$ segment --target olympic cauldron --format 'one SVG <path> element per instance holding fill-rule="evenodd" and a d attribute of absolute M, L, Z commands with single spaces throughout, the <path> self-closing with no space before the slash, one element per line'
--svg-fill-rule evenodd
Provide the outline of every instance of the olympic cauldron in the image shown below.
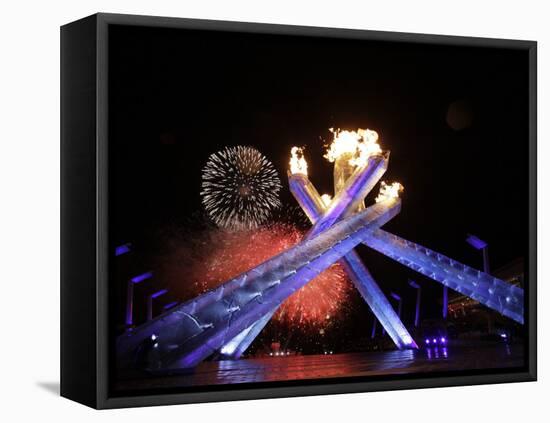
<path fill-rule="evenodd" d="M 401 201 L 398 196 L 400 184 L 381 184 L 381 191 L 373 205 L 365 207 L 364 200 L 386 171 L 390 152 L 383 152 L 377 143 L 378 136 L 374 131 L 360 130 L 356 132 L 335 130 L 335 139 L 325 157 L 334 163 L 335 197 L 329 201 L 324 200 L 307 177 L 307 164 L 300 148 L 293 147 L 289 177 L 289 189 L 312 223 L 312 227 L 299 243 L 253 268 L 225 282 L 217 288 L 179 305 L 150 321 L 119 336 L 116 343 L 117 363 L 122 368 L 142 367 L 151 370 L 190 369 L 208 357 L 217 353 L 229 358 L 237 359 L 243 354 L 285 300 L 338 260 L 371 310 L 398 348 L 418 348 L 416 343 L 354 249 L 361 243 L 430 278 L 473 299 L 519 323 L 523 323 L 523 289 L 467 266 L 424 247 L 385 231 L 381 227 L 401 211 Z"/>

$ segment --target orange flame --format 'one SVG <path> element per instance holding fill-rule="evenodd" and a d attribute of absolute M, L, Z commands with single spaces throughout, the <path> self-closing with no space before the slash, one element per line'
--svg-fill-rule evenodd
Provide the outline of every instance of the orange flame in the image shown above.
<path fill-rule="evenodd" d="M 376 203 L 378 203 L 392 199 L 399 198 L 399 193 L 403 191 L 404 189 L 403 185 L 398 182 L 395 182 L 391 184 L 388 184 L 382 180 L 381 184 L 379 194 L 375 199 Z"/>
<path fill-rule="evenodd" d="M 334 139 L 328 148 L 324 157 L 332 162 L 344 155 L 350 155 L 349 164 L 358 167 L 365 166 L 369 157 L 373 155 L 379 154 L 383 151 L 378 143 L 378 133 L 369 129 L 359 129 L 356 131 L 343 130 L 330 128 L 329 130 L 334 134 Z"/>
<path fill-rule="evenodd" d="M 295 146 L 291 148 L 291 158 L 289 163 L 290 165 L 290 170 L 293 175 L 299 173 L 307 176 L 307 170 L 308 166 L 304 156 L 303 148 L 297 147 Z"/>

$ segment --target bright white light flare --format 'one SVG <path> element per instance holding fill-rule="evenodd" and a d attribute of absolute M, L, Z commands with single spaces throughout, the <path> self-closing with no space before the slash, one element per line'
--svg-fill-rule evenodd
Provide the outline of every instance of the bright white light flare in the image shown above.
<path fill-rule="evenodd" d="M 395 182 L 391 184 L 388 184 L 383 181 L 381 183 L 379 194 L 375 199 L 376 203 L 378 203 L 389 200 L 399 198 L 399 193 L 403 191 L 404 187 L 399 182 Z"/>
<path fill-rule="evenodd" d="M 328 147 L 327 151 L 324 157 L 332 162 L 345 155 L 349 156 L 349 164 L 357 167 L 361 167 L 366 165 L 369 157 L 381 153 L 382 149 L 378 143 L 378 133 L 369 129 L 359 129 L 356 131 L 343 130 L 330 128 L 330 131 L 334 134 L 334 138 L 332 142 Z"/>
<path fill-rule="evenodd" d="M 298 147 L 294 146 L 291 150 L 290 170 L 293 175 L 298 173 L 307 176 L 307 172 L 308 166 L 304 156 L 303 148 Z"/>
<path fill-rule="evenodd" d="M 327 207 L 331 204 L 332 198 L 329 194 L 323 194 L 321 197 L 321 199 L 324 205 Z"/>
<path fill-rule="evenodd" d="M 208 215 L 219 227 L 232 230 L 244 230 L 253 229 L 265 223 L 271 216 L 274 211 L 281 207 L 279 192 L 282 187 L 277 173 L 272 163 L 255 148 L 244 146 L 227 147 L 211 155 L 203 169 L 202 176 L 202 188 L 201 193 L 203 205 Z"/>

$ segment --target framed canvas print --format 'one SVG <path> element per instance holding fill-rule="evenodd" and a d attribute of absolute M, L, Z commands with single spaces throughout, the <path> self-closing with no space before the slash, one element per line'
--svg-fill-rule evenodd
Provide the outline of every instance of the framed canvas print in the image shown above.
<path fill-rule="evenodd" d="M 61 27 L 62 278 L 61 283 L 61 395 L 93 407 L 105 408 L 536 380 L 536 42 L 104 14 L 97 14 Z"/>

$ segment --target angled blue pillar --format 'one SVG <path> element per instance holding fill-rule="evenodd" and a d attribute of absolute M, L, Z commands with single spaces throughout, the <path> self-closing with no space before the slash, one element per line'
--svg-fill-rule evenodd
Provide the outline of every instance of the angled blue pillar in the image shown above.
<path fill-rule="evenodd" d="M 352 174 L 339 192 L 338 191 L 329 206 L 317 210 L 315 222 L 306 235 L 306 239 L 312 237 L 322 232 L 330 227 L 339 220 L 357 211 L 360 205 L 362 205 L 367 194 L 371 191 L 387 169 L 389 157 L 389 151 L 383 154 L 372 156 L 368 159 L 366 166 L 357 168 Z M 300 182 L 305 175 L 297 174 L 289 175 L 289 185 L 292 193 L 300 204 L 305 200 L 305 196 L 300 192 L 300 183 L 295 184 L 293 180 L 295 176 Z M 317 199 L 311 204 L 317 204 Z"/>
<path fill-rule="evenodd" d="M 367 238 L 372 231 L 394 217 L 400 211 L 400 200 L 396 199 L 377 204 L 336 224 L 317 236 L 303 241 L 215 289 L 217 299 L 211 301 L 212 292 L 203 295 L 210 301 L 197 309 L 202 300 L 202 295 L 191 301 L 175 307 L 157 318 L 118 338 L 116 347 L 120 365 L 132 366 L 136 352 L 145 345 L 151 337 L 155 337 L 155 350 L 149 356 L 148 369 L 184 368 L 193 367 L 276 308 L 292 294 Z M 239 280 L 239 287 L 227 291 L 226 286 L 233 286 L 234 280 Z"/>
<path fill-rule="evenodd" d="M 363 298 L 367 303 L 378 320 L 398 348 L 419 348 L 397 314 L 357 254 L 352 251 L 343 258 L 340 262 L 346 270 L 355 286 Z"/>
<path fill-rule="evenodd" d="M 292 193 L 299 204 L 314 225 L 306 235 L 306 239 L 320 233 L 345 215 L 358 209 L 365 197 L 373 188 L 387 169 L 389 153 L 369 157 L 366 167 L 356 169 L 347 180 L 328 207 L 323 202 L 318 192 L 306 175 L 298 173 L 289 175 L 289 186 Z M 418 347 L 363 263 L 355 252 L 351 252 L 340 261 L 354 284 L 377 318 L 381 321 L 383 328 L 388 330 L 390 336 L 398 348 L 416 348 Z M 246 339 L 247 345 L 243 345 L 238 349 L 244 351 L 249 346 L 253 339 L 253 332 L 247 332 L 246 337 L 240 334 L 238 339 Z M 255 325 L 256 336 L 270 319 L 263 319 Z M 239 358 L 234 355 L 230 358 Z"/>
<path fill-rule="evenodd" d="M 266 314 L 266 315 L 249 327 L 223 346 L 220 351 L 224 357 L 232 359 L 239 359 L 252 343 L 272 317 L 276 310 L 271 312 Z"/>
<path fill-rule="evenodd" d="M 524 320 L 524 293 L 523 289 L 501 280 L 481 271 L 472 268 L 422 246 L 382 230 L 378 229 L 374 231 L 372 236 L 367 238 L 364 244 L 373 249 L 420 273 L 466 296 L 471 298 L 488 307 L 522 324 Z"/>

